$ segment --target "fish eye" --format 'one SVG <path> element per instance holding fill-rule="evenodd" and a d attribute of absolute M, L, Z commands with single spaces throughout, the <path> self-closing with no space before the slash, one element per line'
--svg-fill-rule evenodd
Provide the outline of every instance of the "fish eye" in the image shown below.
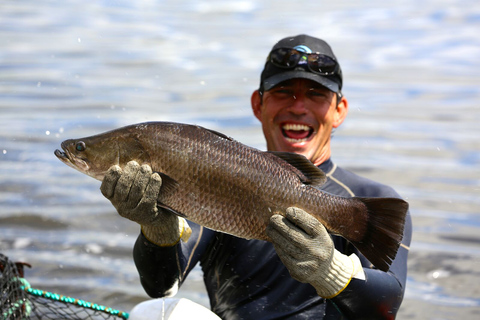
<path fill-rule="evenodd" d="M 78 151 L 85 151 L 86 147 L 85 143 L 82 141 L 80 141 L 76 143 L 75 149 Z"/>

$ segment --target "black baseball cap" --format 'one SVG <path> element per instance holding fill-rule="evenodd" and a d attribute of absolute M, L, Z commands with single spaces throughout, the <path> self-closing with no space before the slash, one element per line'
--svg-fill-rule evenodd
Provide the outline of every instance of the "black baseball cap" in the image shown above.
<path fill-rule="evenodd" d="M 321 75 L 312 71 L 305 65 L 298 65 L 292 68 L 287 69 L 276 66 L 267 59 L 264 69 L 261 74 L 260 91 L 268 91 L 278 84 L 284 81 L 297 78 L 302 78 L 312 80 L 318 83 L 336 93 L 340 93 L 342 88 L 342 72 L 339 64 L 330 46 L 323 40 L 307 35 L 302 34 L 292 37 L 287 37 L 281 40 L 274 45 L 271 51 L 281 48 L 287 48 L 296 49 L 302 52 L 309 53 L 316 53 L 325 55 L 336 61 L 338 66 L 333 74 L 327 75 Z"/>

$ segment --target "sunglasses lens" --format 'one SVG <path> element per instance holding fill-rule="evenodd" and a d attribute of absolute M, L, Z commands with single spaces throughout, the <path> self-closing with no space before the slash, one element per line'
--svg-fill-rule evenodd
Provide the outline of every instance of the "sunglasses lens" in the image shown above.
<path fill-rule="evenodd" d="M 271 63 L 278 67 L 285 68 L 292 68 L 296 66 L 299 62 L 302 56 L 306 56 L 308 60 L 308 65 L 311 71 L 323 75 L 330 75 L 335 73 L 337 66 L 336 61 L 328 56 L 321 54 L 309 54 L 298 51 L 294 49 L 284 48 L 280 48 L 271 52 L 269 57 Z"/>
<path fill-rule="evenodd" d="M 324 55 L 316 54 L 310 54 L 308 57 L 308 64 L 312 71 L 316 72 L 320 74 L 328 75 L 334 73 L 337 66 L 337 65 L 336 61 L 329 57 Z"/>
<path fill-rule="evenodd" d="M 280 48 L 271 52 L 270 56 L 270 60 L 274 65 L 285 68 L 289 68 L 294 67 L 297 63 L 301 56 L 301 55 L 297 50 L 289 49 L 284 49 Z"/>

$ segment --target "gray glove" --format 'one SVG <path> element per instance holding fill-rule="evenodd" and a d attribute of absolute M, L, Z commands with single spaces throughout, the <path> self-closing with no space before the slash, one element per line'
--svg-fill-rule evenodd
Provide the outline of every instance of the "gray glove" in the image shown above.
<path fill-rule="evenodd" d="M 148 240 L 160 246 L 173 246 L 181 240 L 187 241 L 191 231 L 186 220 L 171 213 L 157 207 L 157 199 L 162 183 L 162 181 L 158 173 L 153 173 L 150 165 L 144 165 L 140 166 L 137 162 L 132 161 L 127 164 L 123 170 L 117 165 L 112 166 L 107 172 L 103 180 L 100 188 L 103 195 L 110 200 L 120 216 L 136 222 L 141 225 L 143 233 Z"/>
<path fill-rule="evenodd" d="M 286 211 L 286 216 L 272 215 L 267 230 L 267 234 L 270 238 L 278 255 L 294 279 L 303 283 L 308 283 L 312 285 L 320 296 L 326 298 L 333 298 L 345 289 L 353 277 L 362 277 L 363 271 L 359 258 L 354 254 L 347 256 L 336 250 L 332 240 L 325 228 L 318 220 L 299 208 L 290 207 Z"/>

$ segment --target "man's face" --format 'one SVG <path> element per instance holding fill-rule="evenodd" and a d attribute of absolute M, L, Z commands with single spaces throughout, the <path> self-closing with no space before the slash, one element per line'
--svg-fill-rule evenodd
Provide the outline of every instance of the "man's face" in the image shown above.
<path fill-rule="evenodd" d="M 256 91 L 252 96 L 252 106 L 255 116 L 261 121 L 263 130 L 267 143 L 268 150 L 275 151 L 295 152 L 303 155 L 317 165 L 330 158 L 330 139 L 332 128 L 336 128 L 342 123 L 348 108 L 347 101 L 343 97 L 337 107 L 337 95 L 324 87 L 313 81 L 305 79 L 293 79 L 281 83 L 263 94 L 263 99 Z"/>

